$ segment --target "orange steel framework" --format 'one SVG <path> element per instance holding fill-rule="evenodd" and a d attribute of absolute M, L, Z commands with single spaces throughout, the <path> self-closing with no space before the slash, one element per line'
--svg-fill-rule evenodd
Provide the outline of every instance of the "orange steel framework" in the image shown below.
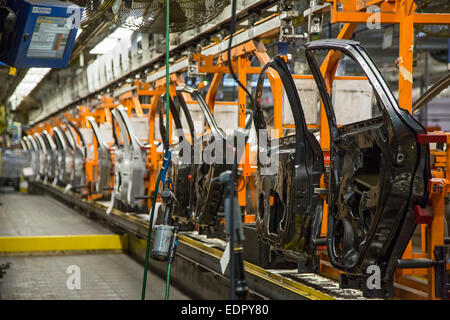
<path fill-rule="evenodd" d="M 412 74 L 414 35 L 414 24 L 450 24 L 450 14 L 415 13 L 416 6 L 413 0 L 375 0 L 369 1 L 339 0 L 325 0 L 331 3 L 330 9 L 331 23 L 345 23 L 337 37 L 339 39 L 350 39 L 358 24 L 365 23 L 373 16 L 374 12 L 367 12 L 367 6 L 380 6 L 379 23 L 400 24 L 399 63 L 399 106 L 411 112 L 412 105 Z M 431 204 L 433 212 L 433 218 L 429 225 L 421 224 L 421 253 L 412 252 L 412 243 L 407 246 L 403 259 L 424 258 L 433 259 L 433 247 L 444 244 L 444 211 L 445 199 L 450 192 L 450 147 L 447 151 L 431 150 L 434 160 L 432 169 L 433 179 L 429 182 Z M 162 153 L 157 151 L 155 132 L 155 118 L 159 99 L 165 91 L 165 78 L 161 78 L 151 83 L 135 80 L 132 84 L 134 88 L 120 95 L 117 101 L 126 107 L 129 115 L 143 116 L 148 113 L 149 122 L 149 141 L 147 159 L 148 180 L 146 184 L 149 196 L 153 190 L 157 174 L 162 162 Z M 434 292 L 434 269 L 405 269 L 397 271 L 395 277 L 395 296 L 399 298 L 427 298 L 436 299 Z M 233 67 L 242 83 L 247 83 L 247 75 L 260 74 L 261 68 L 252 66 L 250 60 L 250 56 L 256 56 L 261 65 L 266 64 L 270 59 L 262 42 L 251 40 L 232 49 Z M 206 96 L 206 102 L 213 113 L 216 103 L 216 96 L 223 78 L 229 71 L 227 64 L 228 57 L 226 53 L 222 52 L 214 56 L 206 56 L 196 52 L 192 58 L 197 64 L 199 73 L 214 74 Z M 78 125 L 86 128 L 85 118 L 91 114 L 99 123 L 111 123 L 112 119 L 110 109 L 117 106 L 112 97 L 102 96 L 94 111 L 90 111 L 85 107 L 78 108 Z M 273 128 L 279 132 L 292 125 L 283 124 L 282 115 L 282 85 L 279 75 L 269 68 L 267 74 L 274 99 L 274 111 Z M 336 52 L 330 51 L 320 68 L 329 91 L 335 79 L 349 77 L 334 77 L 341 56 Z M 330 141 L 327 118 L 322 104 L 319 124 L 312 124 L 307 127 L 320 129 L 320 142 L 324 153 L 325 165 L 329 164 Z M 238 125 L 243 128 L 245 124 L 247 102 L 244 90 L 238 87 Z M 320 248 L 321 264 L 321 272 L 336 278 L 340 272 L 330 266 L 324 248 Z M 249 144 L 246 144 L 244 163 L 241 167 L 244 177 L 248 177 L 257 170 L 251 166 Z M 170 95 L 174 97 L 176 86 L 185 84 L 181 73 L 184 69 L 170 75 Z M 51 133 L 53 126 L 60 120 L 53 118 L 46 122 L 28 130 L 29 134 L 46 130 Z M 86 168 L 89 181 L 94 182 L 96 177 L 88 173 L 97 164 L 97 155 L 94 151 L 95 158 Z M 239 190 L 238 198 L 240 205 L 246 207 L 246 190 L 245 186 Z M 325 202 L 323 217 L 322 234 L 327 234 L 327 207 Z M 444 139 L 446 144 L 450 144 L 450 133 L 438 133 L 440 141 Z M 251 223 L 255 221 L 254 216 L 246 213 L 244 222 Z M 149 98 L 146 103 L 139 102 L 142 95 Z M 293 75 L 294 78 L 312 78 L 312 76 Z M 321 187 L 327 187 L 322 177 Z M 187 102 L 194 103 L 187 95 Z M 171 128 L 167 130 L 170 137 Z M 96 195 L 92 195 L 92 199 L 96 199 Z M 148 200 L 149 207 L 152 200 Z"/>
<path fill-rule="evenodd" d="M 87 196 L 88 200 L 95 200 L 100 199 L 103 195 L 97 194 L 93 192 L 96 179 L 96 171 L 98 162 L 97 147 L 97 142 L 94 138 L 91 145 L 89 144 L 85 147 L 89 150 L 86 150 L 88 156 L 86 157 L 85 166 L 86 179 L 87 191 Z M 78 114 L 75 120 L 76 125 L 80 128 L 89 128 L 89 125 L 87 119 L 90 116 L 96 117 L 97 113 L 102 113 L 103 109 L 96 110 L 95 112 L 91 112 L 89 107 L 85 106 L 78 106 L 76 109 Z M 92 150 L 88 149 L 92 148 Z"/>

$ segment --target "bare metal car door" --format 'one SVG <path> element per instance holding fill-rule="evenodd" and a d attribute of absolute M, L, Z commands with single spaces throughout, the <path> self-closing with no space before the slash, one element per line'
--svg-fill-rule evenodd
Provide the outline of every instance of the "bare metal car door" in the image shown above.
<path fill-rule="evenodd" d="M 28 144 L 26 140 L 27 139 L 26 137 L 22 137 L 19 142 L 20 142 L 21 149 L 25 150 L 23 151 L 28 151 L 30 150 Z"/>
<path fill-rule="evenodd" d="M 25 136 L 20 138 L 19 143 L 21 148 L 24 152 L 23 153 L 24 157 L 28 158 L 28 162 L 29 164 L 27 167 L 26 164 L 23 168 L 22 174 L 28 179 L 33 179 L 34 177 L 34 171 L 35 173 L 33 166 L 35 162 L 34 160 L 35 156 L 35 153 L 27 136 Z"/>
<path fill-rule="evenodd" d="M 40 153 L 38 144 L 32 135 L 28 135 L 27 138 L 30 146 L 33 151 L 32 162 L 34 173 L 33 179 L 35 179 L 39 177 L 40 169 Z"/>
<path fill-rule="evenodd" d="M 35 139 L 39 148 L 39 179 L 45 179 L 48 166 L 46 161 L 47 153 L 47 147 L 43 138 L 41 134 L 37 133 L 35 133 L 33 138 Z"/>
<path fill-rule="evenodd" d="M 223 216 L 223 185 L 213 181 L 213 178 L 217 177 L 223 172 L 227 170 L 231 170 L 231 164 L 227 164 L 225 157 L 229 153 L 233 154 L 233 146 L 227 143 L 227 136 L 223 130 L 219 128 L 205 100 L 198 90 L 187 87 L 177 88 L 177 93 L 180 103 L 185 103 L 181 93 L 184 92 L 189 94 L 198 104 L 203 114 L 210 131 L 202 136 L 201 149 L 203 157 L 200 162 L 195 164 L 196 169 L 195 180 L 195 201 L 194 218 L 196 222 L 213 227 L 213 232 L 217 231 L 217 226 Z M 210 159 L 206 159 L 204 149 L 211 148 L 214 152 Z"/>
<path fill-rule="evenodd" d="M 330 135 L 330 163 L 328 203 L 328 227 L 327 244 L 329 259 L 333 266 L 348 273 L 341 280 L 344 287 L 360 286 L 367 296 L 386 296 L 391 294 L 393 273 L 416 227 L 413 211 L 415 205 L 425 206 L 427 202 L 427 183 L 430 176 L 428 146 L 417 142 L 417 135 L 426 133 L 425 129 L 405 110 L 401 109 L 385 81 L 366 51 L 356 42 L 348 40 L 330 40 L 314 41 L 306 44 L 306 56 L 321 96 L 328 120 Z M 332 102 L 333 96 L 329 94 L 317 60 L 321 53 L 339 54 L 340 60 L 359 68 L 370 83 L 374 94 L 373 114 L 367 119 L 338 126 L 337 119 L 343 115 L 336 112 L 336 108 L 343 107 Z M 366 285 L 367 271 L 370 266 L 380 267 L 381 277 L 381 290 L 368 290 Z M 360 105 L 352 111 L 356 113 L 364 106 Z"/>
<path fill-rule="evenodd" d="M 286 62 L 280 57 L 276 57 L 267 63 L 263 68 L 258 79 L 255 99 L 256 103 L 254 110 L 254 122 L 258 140 L 258 168 L 256 181 L 258 201 L 256 219 L 257 235 L 263 241 L 279 250 L 297 251 L 300 255 L 298 264 L 300 269 L 305 272 L 317 272 L 319 265 L 314 240 L 319 237 L 322 218 L 323 200 L 314 190 L 320 187 L 320 179 L 324 171 L 323 157 L 320 145 L 314 135 L 308 130 L 298 92 Z M 276 71 L 281 79 L 294 118 L 295 132 L 280 138 L 268 139 L 269 135 L 261 106 L 261 99 L 265 74 L 269 68 Z M 264 162 L 260 160 L 263 153 L 270 154 L 270 161 Z"/>
<path fill-rule="evenodd" d="M 59 125 L 53 128 L 54 137 L 57 147 L 57 158 L 56 162 L 57 164 L 55 173 L 57 178 L 59 182 L 65 185 L 70 183 L 70 172 L 74 169 L 70 168 L 71 164 L 71 156 L 72 150 L 71 152 L 70 147 L 68 144 L 67 138 L 63 130 Z"/>
<path fill-rule="evenodd" d="M 87 149 L 85 141 L 83 136 L 78 127 L 72 122 L 66 119 L 65 121 L 67 130 L 66 130 L 68 138 L 72 146 L 72 165 L 73 169 L 70 182 L 73 187 L 78 190 L 85 188 L 86 178 L 85 166 L 87 154 Z M 76 142 L 80 140 L 80 143 Z"/>
<path fill-rule="evenodd" d="M 69 133 L 70 129 L 69 129 L 66 124 L 65 129 L 65 131 L 62 127 L 61 130 L 62 134 L 65 140 L 65 142 L 67 146 L 67 151 L 65 155 L 65 184 L 69 186 L 70 187 L 72 187 L 73 181 L 73 177 L 75 172 L 74 161 L 74 143 L 73 138 L 70 132 Z"/>
<path fill-rule="evenodd" d="M 44 138 L 47 149 L 46 156 L 46 167 L 47 165 L 46 175 L 47 181 L 49 180 L 53 182 L 56 176 L 56 172 L 57 152 L 57 148 L 52 136 L 47 132 L 49 131 L 44 130 L 43 133 L 43 138 Z"/>
<path fill-rule="evenodd" d="M 20 143 L 23 150 L 27 151 L 29 155 L 29 160 L 30 165 L 31 166 L 23 168 L 26 170 L 26 175 L 28 179 L 34 180 L 38 173 L 39 167 L 38 169 L 38 164 L 39 164 L 37 160 L 38 152 L 35 148 L 34 143 L 33 145 L 34 141 L 30 136 L 25 136 L 20 139 Z M 30 169 L 32 170 L 27 170 Z"/>
<path fill-rule="evenodd" d="M 188 130 L 191 139 L 187 138 L 182 124 L 180 114 L 172 98 L 170 98 L 170 102 L 169 109 L 172 116 L 176 131 L 172 133 L 172 137 L 176 137 L 177 141 L 170 141 L 168 147 L 166 144 L 166 133 L 165 122 L 163 112 L 163 108 L 165 111 L 165 95 L 161 96 L 158 107 L 159 119 L 159 127 L 160 133 L 165 149 L 169 148 L 172 152 L 172 160 L 169 168 L 168 175 L 172 181 L 173 187 L 173 191 L 177 200 L 173 208 L 173 215 L 186 218 L 188 221 L 192 219 L 195 205 L 195 198 L 194 185 L 196 168 L 194 164 L 194 146 L 196 137 L 192 118 L 185 102 L 179 91 L 176 97 L 180 107 L 186 119 Z"/>
<path fill-rule="evenodd" d="M 101 194 L 105 197 L 107 197 L 110 186 L 111 175 L 112 165 L 112 157 L 110 152 L 108 149 L 108 145 L 104 142 L 100 132 L 100 130 L 94 118 L 90 116 L 87 119 L 93 130 L 95 138 L 97 142 L 97 157 L 98 155 L 96 170 L 96 178 L 94 191 L 99 194 Z"/>
<path fill-rule="evenodd" d="M 125 109 L 122 106 L 112 109 L 112 114 L 117 121 L 120 129 L 120 133 L 123 142 L 123 146 L 117 149 L 116 155 L 119 162 L 119 166 L 116 170 L 116 178 L 120 184 L 117 189 L 118 194 L 118 199 L 132 208 L 138 210 L 143 207 L 143 203 L 141 199 L 145 196 L 146 158 L 146 153 L 143 145 L 136 136 Z"/>

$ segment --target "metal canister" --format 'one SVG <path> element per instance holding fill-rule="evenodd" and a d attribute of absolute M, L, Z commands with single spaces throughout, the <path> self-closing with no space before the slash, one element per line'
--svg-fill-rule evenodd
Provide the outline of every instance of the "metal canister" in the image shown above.
<path fill-rule="evenodd" d="M 151 257 L 157 260 L 162 261 L 167 261 L 170 248 L 175 227 L 166 225 L 158 225 L 154 227 L 155 229 L 155 235 Z"/>

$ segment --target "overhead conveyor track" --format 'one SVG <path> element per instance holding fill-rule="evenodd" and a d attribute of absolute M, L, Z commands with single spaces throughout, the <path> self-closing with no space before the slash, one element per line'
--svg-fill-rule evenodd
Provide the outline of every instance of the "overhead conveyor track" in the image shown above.
<path fill-rule="evenodd" d="M 84 92 L 81 94 L 77 94 L 77 98 L 70 101 L 64 101 L 63 105 L 59 105 L 50 112 L 40 115 L 29 123 L 34 125 L 47 120 L 57 114 L 71 109 L 78 104 L 93 98 L 102 93 L 117 87 L 117 83 L 122 83 L 137 76 L 140 77 L 156 66 L 164 64 L 164 54 L 154 54 L 150 59 L 141 61 L 139 64 L 119 77 L 104 84 L 93 91 Z M 214 24 L 202 29 L 201 33 L 194 33 L 190 30 L 184 33 L 180 37 L 180 42 L 174 46 L 171 45 L 170 52 L 171 56 L 176 57 L 183 57 L 187 51 L 193 50 L 199 43 L 203 39 L 208 39 L 219 32 L 229 23 L 229 8 L 228 11 L 224 12 L 222 19 Z M 278 33 L 283 22 L 279 14 L 273 14 L 267 18 L 257 22 L 254 26 L 249 27 L 234 38 L 233 43 L 238 44 L 248 40 Z M 268 1 L 257 0 L 253 0 L 243 4 L 242 8 L 238 9 L 237 15 L 240 21 L 244 21 L 256 13 L 260 13 L 271 8 L 270 12 L 274 12 L 273 8 L 277 2 L 272 0 Z M 208 54 L 218 49 L 223 52 L 226 48 L 223 42 L 218 46 L 213 44 L 211 49 L 205 49 Z M 159 70 L 149 74 L 150 78 L 159 72 Z M 181 64 L 187 64 L 187 58 L 183 58 L 185 61 Z M 175 71 L 171 65 L 171 72 Z"/>

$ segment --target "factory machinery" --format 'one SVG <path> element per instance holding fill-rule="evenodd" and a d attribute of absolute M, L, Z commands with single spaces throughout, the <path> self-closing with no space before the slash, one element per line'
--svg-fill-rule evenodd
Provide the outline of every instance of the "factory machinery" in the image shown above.
<path fill-rule="evenodd" d="M 39 120 L 27 130 L 20 145 L 31 154 L 33 169 L 28 178 L 33 188 L 43 190 L 130 234 L 129 250 L 139 251 L 150 227 L 163 223 L 177 226 L 179 235 L 178 263 L 173 266 L 173 280 L 183 287 L 183 276 L 176 273 L 189 270 L 216 283 L 224 280 L 219 266 L 229 231 L 226 227 L 227 188 L 221 182 L 232 167 L 233 154 L 239 162 L 235 175 L 238 209 L 237 224 L 242 232 L 243 269 L 251 297 L 321 299 L 409 298 L 416 299 L 449 299 L 447 246 L 450 242 L 446 213 L 449 192 L 450 154 L 448 133 L 429 131 L 411 115 L 448 85 L 448 75 L 412 106 L 413 28 L 415 24 L 449 24 L 450 14 L 418 12 L 421 1 L 313 1 L 304 14 L 310 28 L 306 34 L 296 35 L 292 20 L 300 14 L 286 2 L 275 12 L 260 4 L 240 13 L 252 22 L 234 34 L 230 61 L 227 52 L 229 38 L 225 37 L 181 56 L 176 46 L 171 50 L 177 57 L 170 66 L 169 93 L 163 68 L 141 75 L 152 68 L 150 63 L 125 76 L 94 81 L 96 88 L 65 105 L 63 110 Z M 358 24 L 365 23 L 372 14 L 368 6 L 379 7 L 380 23 L 400 24 L 398 100 L 361 43 L 350 40 Z M 291 55 L 286 48 L 298 38 L 307 41 L 302 50 L 306 67 L 301 74 L 292 74 Z M 312 40 L 314 32 L 321 28 L 323 16 L 329 16 L 332 24 L 343 23 L 337 39 Z M 240 81 L 252 88 L 252 99 L 248 100 L 243 88 L 237 88 L 237 99 L 224 93 L 230 71 L 228 64 L 232 65 Z M 206 297 L 215 297 L 213 285 L 209 289 L 190 280 L 190 290 L 202 290 Z M 154 186 L 162 169 L 168 171 L 158 193 Z M 278 39 L 277 53 L 268 54 L 268 39 Z M 169 97 L 169 128 L 164 113 L 167 93 Z M 156 215 L 153 221 L 148 218 L 155 198 Z M 173 204 L 166 204 L 168 190 L 173 196 Z M 171 160 L 164 158 L 165 150 L 170 150 Z"/>

